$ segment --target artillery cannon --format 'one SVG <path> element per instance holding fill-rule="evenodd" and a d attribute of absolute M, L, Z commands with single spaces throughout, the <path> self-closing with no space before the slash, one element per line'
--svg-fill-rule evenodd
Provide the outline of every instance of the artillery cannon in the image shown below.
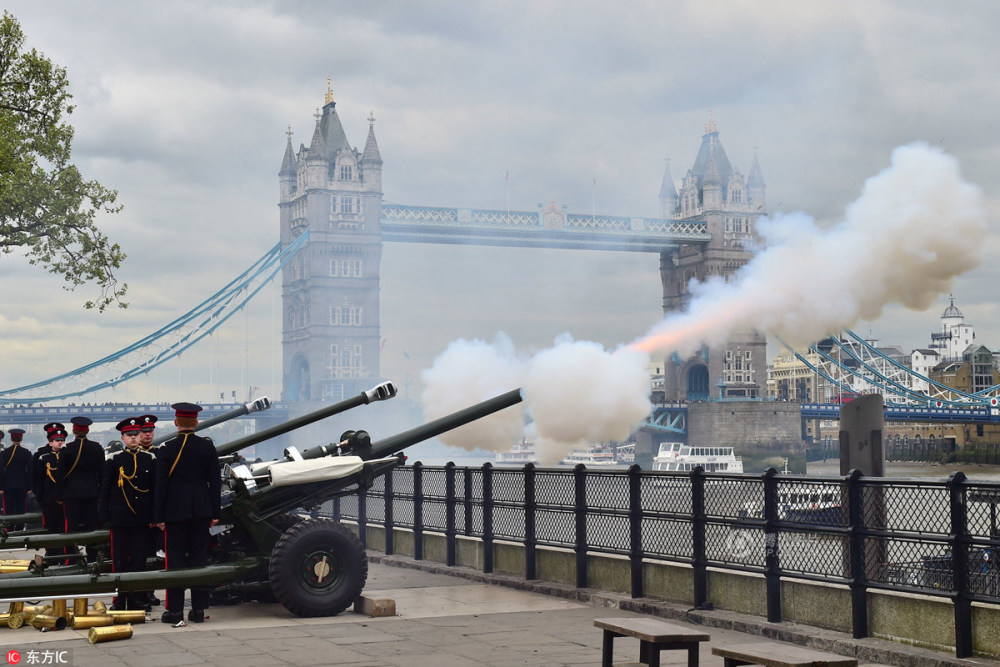
<path fill-rule="evenodd" d="M 300 453 L 290 447 L 282 460 L 252 464 L 244 461 L 231 461 L 224 469 L 222 518 L 215 534 L 210 566 L 181 570 L 102 574 L 98 565 L 87 571 L 84 565 L 42 569 L 0 576 L 0 599 L 20 599 L 136 591 L 177 585 L 218 586 L 216 600 L 274 599 L 298 616 L 329 616 L 342 612 L 361 594 L 367 579 L 367 556 L 358 536 L 338 521 L 322 518 L 302 518 L 293 512 L 301 508 L 312 509 L 333 498 L 365 491 L 380 476 L 405 463 L 403 449 L 521 402 L 520 390 L 514 390 L 396 435 L 372 443 L 366 431 L 348 431 L 339 443 L 310 448 Z M 331 415 L 376 400 L 386 400 L 397 393 L 392 383 L 384 383 L 361 395 L 260 432 L 217 447 L 220 456 L 234 455 L 241 449 Z M 33 547 L 72 543 L 75 538 L 107 541 L 107 530 L 84 534 L 18 537 L 16 546 Z"/>

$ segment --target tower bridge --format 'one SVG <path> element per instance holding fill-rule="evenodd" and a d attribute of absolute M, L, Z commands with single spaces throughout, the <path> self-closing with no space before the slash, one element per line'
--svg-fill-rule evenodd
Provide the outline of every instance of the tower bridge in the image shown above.
<path fill-rule="evenodd" d="M 718 276 L 728 278 L 751 258 L 750 244 L 758 218 L 765 213 L 765 184 L 755 155 L 747 176 L 731 164 L 712 120 L 706 125 L 698 155 L 677 189 L 668 165 L 658 194 L 660 218 L 573 214 L 553 202 L 534 211 L 472 209 L 388 204 L 383 201 L 383 164 L 371 117 L 363 150 L 354 149 L 347 140 L 332 92 L 328 91 L 309 143 L 294 149 L 289 133 L 278 176 L 280 236 L 283 248 L 300 241 L 308 231 L 304 245 L 282 269 L 283 319 L 283 399 L 291 404 L 336 400 L 357 393 L 380 379 L 379 354 L 381 346 L 379 305 L 381 253 L 384 242 L 458 244 L 659 253 L 664 312 L 679 310 L 687 304 L 689 281 Z M 709 398 L 709 378 L 724 378 L 723 397 L 760 399 L 766 395 L 766 353 L 764 336 L 744 330 L 724 344 L 705 348 L 686 359 L 675 358 L 666 364 L 665 392 L 669 400 L 696 400 Z"/>
<path fill-rule="evenodd" d="M 380 266 L 383 243 L 427 243 L 659 253 L 663 312 L 682 310 L 689 300 L 688 284 L 715 276 L 727 279 L 752 258 L 751 242 L 758 219 L 765 214 L 765 184 L 755 155 L 746 176 L 729 161 L 713 121 L 706 125 L 694 164 L 685 174 L 678 189 L 667 166 L 658 195 L 659 218 L 571 213 L 554 202 L 530 211 L 403 205 L 383 202 L 382 163 L 371 115 L 364 150 L 350 147 L 330 91 L 309 144 L 294 150 L 289 133 L 279 172 L 279 243 L 244 274 L 174 324 L 129 347 L 128 352 L 156 343 L 164 348 L 151 357 L 115 372 L 113 379 L 89 386 L 113 386 L 176 355 L 207 334 L 238 309 L 280 270 L 282 277 L 283 391 L 268 416 L 276 420 L 313 410 L 311 403 L 334 401 L 362 392 L 382 380 L 380 373 Z M 648 428 L 679 433 L 687 432 L 687 403 L 710 401 L 742 401 L 766 397 L 766 339 L 756 331 L 739 331 L 724 343 L 705 347 L 685 359 L 675 355 L 664 361 L 663 407 L 653 414 Z M 949 398 L 945 388 L 926 383 L 930 390 L 909 397 L 919 403 L 902 414 L 886 414 L 887 421 L 998 421 L 995 397 L 988 408 L 976 397 Z M 170 414 L 167 405 L 125 406 L 120 414 L 115 406 L 19 408 L 18 392 L 47 384 L 39 383 L 2 393 L 0 419 L 13 424 L 42 422 L 83 414 L 101 422 L 142 412 Z M 812 369 L 838 387 L 855 387 L 836 374 L 861 372 L 880 392 L 901 384 L 889 360 L 864 358 L 849 347 L 836 357 L 854 359 L 852 368 L 840 368 L 827 353 L 828 367 Z M 829 419 L 839 416 L 839 404 L 804 405 L 802 418 Z M 180 341 L 163 346 L 163 333 L 178 328 Z M 124 350 L 92 366 L 124 362 Z M 80 377 L 80 369 L 52 379 L 69 383 Z M 82 392 L 64 388 L 51 399 L 81 396 Z M 961 402 L 979 403 L 978 412 L 966 410 Z"/>

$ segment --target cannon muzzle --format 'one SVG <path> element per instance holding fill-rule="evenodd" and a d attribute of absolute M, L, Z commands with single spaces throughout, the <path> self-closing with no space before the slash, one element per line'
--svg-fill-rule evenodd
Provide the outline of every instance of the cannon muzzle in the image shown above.
<path fill-rule="evenodd" d="M 382 458 L 419 443 L 519 403 L 523 400 L 519 388 L 500 395 L 414 428 L 372 443 L 367 443 L 368 435 L 365 431 L 350 432 L 349 442 L 353 445 L 349 448 L 350 453 L 367 460 Z M 301 458 L 307 460 L 337 454 L 337 445 L 322 445 L 308 449 L 301 453 Z M 361 447 L 357 443 L 365 443 Z"/>
<path fill-rule="evenodd" d="M 265 396 L 245 404 L 238 408 L 220 415 L 199 422 L 194 431 L 203 430 L 220 423 L 252 413 L 266 410 L 271 407 L 271 401 Z M 154 439 L 153 446 L 158 445 L 176 436 L 178 432 L 174 431 L 166 435 Z"/>
<path fill-rule="evenodd" d="M 325 418 L 353 408 L 373 402 L 387 400 L 396 396 L 397 390 L 395 385 L 391 381 L 387 381 L 361 393 L 356 396 L 309 413 L 275 426 L 227 443 L 215 446 L 220 456 L 224 456 L 315 422 Z"/>
<path fill-rule="evenodd" d="M 401 433 L 372 443 L 370 449 L 362 458 L 369 459 L 381 458 L 434 437 L 443 433 L 522 402 L 521 389 L 515 389 L 490 399 Z"/>

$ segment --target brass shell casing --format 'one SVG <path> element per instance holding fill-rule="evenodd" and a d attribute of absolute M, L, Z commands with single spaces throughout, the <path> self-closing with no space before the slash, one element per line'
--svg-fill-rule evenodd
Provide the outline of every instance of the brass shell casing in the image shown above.
<path fill-rule="evenodd" d="M 102 614 L 98 615 L 74 616 L 72 627 L 77 630 L 109 626 L 114 624 L 114 618 L 107 614 Z"/>
<path fill-rule="evenodd" d="M 88 636 L 89 642 L 93 644 L 103 642 L 131 638 L 133 633 L 132 627 L 129 623 L 125 625 L 116 625 L 104 627 L 94 627 L 89 629 Z"/>
<path fill-rule="evenodd" d="M 27 620 L 28 616 L 25 612 L 16 612 L 14 613 L 10 613 L 7 622 L 7 626 L 12 629 L 16 629 L 22 627 Z"/>
<path fill-rule="evenodd" d="M 99 614 L 104 614 L 108 610 L 106 605 L 103 601 L 99 600 L 94 602 L 93 607 L 93 611 Z"/>
<path fill-rule="evenodd" d="M 25 613 L 32 614 L 48 614 L 53 611 L 53 606 L 49 604 L 45 605 L 41 605 L 27 606 L 23 607 L 21 611 Z"/>
<path fill-rule="evenodd" d="M 51 612 L 51 615 L 65 618 L 67 615 L 67 603 L 65 599 L 54 599 L 53 602 L 53 608 Z"/>
<path fill-rule="evenodd" d="M 76 598 L 73 602 L 73 615 L 77 617 L 82 616 L 86 616 L 88 613 L 88 598 Z"/>
<path fill-rule="evenodd" d="M 123 610 L 121 611 L 108 611 L 107 614 L 114 618 L 116 623 L 144 623 L 146 619 L 146 612 L 142 610 Z"/>
<path fill-rule="evenodd" d="M 10 602 L 8 613 L 12 614 L 23 611 L 24 605 L 24 601 L 20 601 L 16 602 Z"/>
<path fill-rule="evenodd" d="M 46 628 L 58 630 L 64 629 L 67 624 L 66 617 L 41 614 L 37 614 L 31 621 L 31 625 L 36 628 Z"/>

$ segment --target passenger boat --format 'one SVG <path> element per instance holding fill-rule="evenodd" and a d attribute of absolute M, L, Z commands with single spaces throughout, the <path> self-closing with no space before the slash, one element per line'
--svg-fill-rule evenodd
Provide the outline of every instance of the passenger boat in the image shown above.
<path fill-rule="evenodd" d="M 785 521 L 829 525 L 837 525 L 842 522 L 839 487 L 795 482 L 781 482 L 778 489 L 778 518 Z M 763 501 L 753 501 L 745 504 L 744 509 L 739 512 L 741 517 L 763 518 Z"/>
<path fill-rule="evenodd" d="M 609 446 L 601 444 L 597 444 L 585 450 L 572 450 L 565 458 L 560 461 L 560 465 L 569 466 L 574 466 L 578 464 L 583 464 L 587 467 L 606 467 L 621 466 L 615 455 L 614 451 Z"/>
<path fill-rule="evenodd" d="M 523 440 L 512 447 L 510 452 L 497 452 L 495 458 L 495 464 L 501 466 L 522 466 L 531 463 L 538 463 L 537 457 L 533 443 Z"/>
<path fill-rule="evenodd" d="M 653 461 L 653 471 L 664 471 L 688 472 L 699 466 L 706 472 L 743 473 L 743 467 L 742 459 L 736 456 L 732 447 L 707 446 L 691 446 L 678 442 L 665 442 L 660 444 L 658 452 Z"/>

